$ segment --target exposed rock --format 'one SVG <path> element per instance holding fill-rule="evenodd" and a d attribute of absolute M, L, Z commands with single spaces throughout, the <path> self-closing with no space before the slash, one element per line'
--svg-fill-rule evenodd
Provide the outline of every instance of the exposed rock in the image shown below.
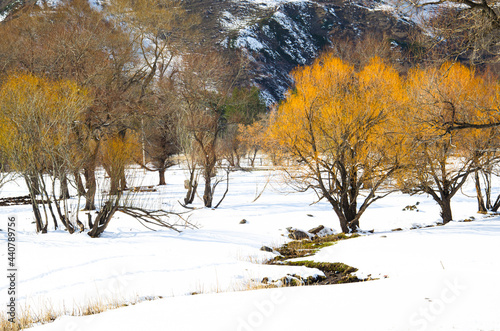
<path fill-rule="evenodd" d="M 273 249 L 267 246 L 263 246 L 259 249 L 262 251 L 271 252 L 273 252 Z"/>
<path fill-rule="evenodd" d="M 325 237 L 336 234 L 337 232 L 331 228 L 325 227 L 322 225 L 319 226 L 308 231 L 310 233 L 316 236 L 317 237 Z"/>
<path fill-rule="evenodd" d="M 238 223 L 241 224 L 246 224 L 249 222 L 245 219 L 243 219 Z"/>
<path fill-rule="evenodd" d="M 326 227 L 322 226 L 324 225 L 320 225 L 314 228 L 309 230 L 308 232 L 312 234 L 316 235 L 322 230 Z"/>
<path fill-rule="evenodd" d="M 291 230 L 289 235 L 287 236 L 290 238 L 294 240 L 297 240 L 310 239 L 310 235 L 307 233 L 301 230 Z"/>
<path fill-rule="evenodd" d="M 400 228 L 397 228 L 390 230 L 394 232 L 397 231 L 401 231 L 404 229 Z"/>
<path fill-rule="evenodd" d="M 288 275 L 284 277 L 283 277 L 277 281 L 278 285 L 287 286 L 300 286 L 305 285 L 305 283 L 301 276 L 295 275 Z"/>

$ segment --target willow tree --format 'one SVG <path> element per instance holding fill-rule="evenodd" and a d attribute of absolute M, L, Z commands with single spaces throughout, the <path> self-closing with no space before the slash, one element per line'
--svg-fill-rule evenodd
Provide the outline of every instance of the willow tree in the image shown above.
<path fill-rule="evenodd" d="M 487 82 L 476 74 L 474 69 L 457 63 L 453 64 L 448 62 L 437 68 L 417 69 L 410 71 L 408 78 L 408 91 L 410 102 L 406 112 L 401 114 L 401 127 L 407 138 L 405 145 L 411 156 L 408 171 L 404 173 L 406 180 L 405 185 L 409 192 L 423 192 L 428 194 L 440 205 L 443 224 L 453 220 L 451 205 L 451 200 L 464 184 L 468 176 L 492 161 L 490 152 L 498 147 L 497 140 L 485 137 L 486 132 L 473 128 L 458 130 L 449 130 L 449 124 L 464 120 L 479 121 L 487 121 L 496 115 L 495 108 L 498 104 L 500 95 L 499 85 Z"/>
<path fill-rule="evenodd" d="M 70 173 L 78 166 L 78 155 L 74 153 L 76 141 L 73 129 L 74 123 L 81 119 L 81 115 L 90 102 L 86 91 L 73 82 L 65 80 L 53 81 L 28 74 L 13 74 L 7 78 L 5 82 L 0 88 L 0 108 L 1 136 L 6 137 L 3 148 L 9 164 L 13 171 L 20 173 L 24 177 L 30 193 L 34 213 L 37 232 L 47 232 L 49 216 L 53 219 L 55 228 L 57 228 L 59 219 L 70 233 L 75 229 L 69 219 L 68 210 L 59 205 L 52 186 L 52 191 L 46 180 L 46 174 L 53 174 L 52 183 L 59 177 L 61 172 Z M 56 211 L 52 208 L 51 200 L 55 201 Z M 39 207 L 38 194 L 42 199 L 42 203 Z"/>
<path fill-rule="evenodd" d="M 399 136 L 390 134 L 390 129 L 394 122 L 398 106 L 404 99 L 403 86 L 397 72 L 383 63 L 379 58 L 373 58 L 361 71 L 356 71 L 354 67 L 328 53 L 309 66 L 300 68 L 292 74 L 296 85 L 271 118 L 269 133 L 271 139 L 293 159 L 298 161 L 297 165 L 285 168 L 287 181 L 296 191 L 314 190 L 320 199 L 326 199 L 332 206 L 339 220 L 343 232 L 353 232 L 358 230 L 360 217 L 373 202 L 387 195 L 390 191 L 377 194 L 381 187 L 399 167 Z"/>

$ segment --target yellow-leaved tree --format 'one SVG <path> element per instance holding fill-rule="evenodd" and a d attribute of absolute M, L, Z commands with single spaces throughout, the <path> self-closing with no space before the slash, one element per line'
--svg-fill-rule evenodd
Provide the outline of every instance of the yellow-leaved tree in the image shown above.
<path fill-rule="evenodd" d="M 451 126 L 459 122 L 488 122 L 496 115 L 495 107 L 499 104 L 500 86 L 496 83 L 488 82 L 476 74 L 474 69 L 461 64 L 448 62 L 436 68 L 416 69 L 410 71 L 407 81 L 408 94 L 410 101 L 406 112 L 401 113 L 399 126 L 406 137 L 405 148 L 411 155 L 406 172 L 402 173 L 404 180 L 401 181 L 406 190 L 413 193 L 426 192 L 440 205 L 443 224 L 452 220 L 451 200 L 463 185 L 469 175 L 492 163 L 497 158 L 490 152 L 495 152 L 499 141 L 494 138 L 495 132 L 489 132 L 475 127 L 463 128 L 459 130 L 450 130 Z"/>
<path fill-rule="evenodd" d="M 355 232 L 359 227 L 359 219 L 370 204 L 388 194 L 389 190 L 379 194 L 381 187 L 400 166 L 401 148 L 401 135 L 392 134 L 398 109 L 405 101 L 404 86 L 398 73 L 378 58 L 373 58 L 365 67 L 358 71 L 354 67 L 330 54 L 325 54 L 309 66 L 302 67 L 293 72 L 295 87 L 272 115 L 270 122 L 269 137 L 275 144 L 294 160 L 299 161 L 296 165 L 285 168 L 288 182 L 295 190 L 304 191 L 310 189 L 314 190 L 320 199 L 326 199 L 332 206 L 339 220 L 343 232 Z"/>
<path fill-rule="evenodd" d="M 260 120 L 248 125 L 242 124 L 238 124 L 238 138 L 239 142 L 243 147 L 246 152 L 249 161 L 252 168 L 255 166 L 255 161 L 258 151 L 263 148 L 264 144 L 264 136 L 263 136 L 265 129 L 264 120 Z"/>
<path fill-rule="evenodd" d="M 78 153 L 75 153 L 74 126 L 83 111 L 90 103 L 87 92 L 76 84 L 66 80 L 54 81 L 28 74 L 11 74 L 0 87 L 0 134 L 3 138 L 3 152 L 11 169 L 21 174 L 27 183 L 33 207 L 37 232 L 47 232 L 49 212 L 56 229 L 58 217 L 69 232 L 74 232 L 74 227 L 70 222 L 67 209 L 61 208 L 55 195 L 54 186 L 48 187 L 45 174 L 53 175 L 51 182 L 61 178 L 63 174 L 73 173 L 78 164 Z M 50 203 L 43 203 L 39 205 L 37 195 L 44 201 L 54 200 L 56 207 L 55 213 Z"/>
<path fill-rule="evenodd" d="M 110 178 L 110 195 L 117 195 L 119 190 L 123 191 L 126 187 L 125 168 L 141 157 L 141 152 L 140 139 L 137 134 L 132 133 L 118 132 L 118 133 L 107 135 L 103 141 L 101 149 L 101 162 L 106 172 Z"/>

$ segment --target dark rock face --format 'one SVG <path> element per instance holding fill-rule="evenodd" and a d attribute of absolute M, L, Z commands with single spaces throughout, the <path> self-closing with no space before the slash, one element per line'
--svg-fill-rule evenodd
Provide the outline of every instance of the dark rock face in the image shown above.
<path fill-rule="evenodd" d="M 268 105 L 284 98 L 286 92 L 292 83 L 289 73 L 295 66 L 310 64 L 318 55 L 320 50 L 328 44 L 329 25 L 333 18 L 332 14 L 322 10 L 315 4 L 304 2 L 282 4 L 272 16 L 262 19 L 259 23 L 240 31 L 235 43 L 235 47 L 247 49 L 254 63 L 256 76 L 255 83 L 261 87 L 263 95 Z"/>
<path fill-rule="evenodd" d="M 384 32 L 388 37 L 397 41 L 405 41 L 412 24 L 400 18 L 393 16 L 390 12 L 379 10 L 378 3 L 373 1 L 368 4 L 361 5 L 353 2 L 334 1 L 330 2 L 291 2 L 283 3 L 257 22 L 241 30 L 228 41 L 228 46 L 247 50 L 254 64 L 256 77 L 255 82 L 262 90 L 262 94 L 269 105 L 284 98 L 286 92 L 292 85 L 290 74 L 291 70 L 297 66 L 310 64 L 318 55 L 322 49 L 329 45 L 332 35 L 355 38 L 367 31 L 375 31 Z"/>
<path fill-rule="evenodd" d="M 0 17 L 2 17 L 10 12 L 16 8 L 24 3 L 26 1 L 20 0 L 0 0 Z"/>

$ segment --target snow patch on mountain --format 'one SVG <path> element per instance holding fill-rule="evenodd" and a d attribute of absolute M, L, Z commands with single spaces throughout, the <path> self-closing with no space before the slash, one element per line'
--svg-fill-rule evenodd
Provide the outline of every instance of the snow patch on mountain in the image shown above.
<path fill-rule="evenodd" d="M 270 7 L 276 7 L 283 4 L 287 3 L 298 2 L 311 2 L 307 0 L 247 0 L 243 2 L 246 2 L 250 4 L 256 4 L 261 6 Z"/>
<path fill-rule="evenodd" d="M 223 28 L 230 31 L 231 30 L 236 30 L 243 29 L 252 23 L 251 19 L 247 17 L 238 17 L 232 14 L 231 12 L 227 11 L 223 11 L 221 14 L 220 23 Z"/>

